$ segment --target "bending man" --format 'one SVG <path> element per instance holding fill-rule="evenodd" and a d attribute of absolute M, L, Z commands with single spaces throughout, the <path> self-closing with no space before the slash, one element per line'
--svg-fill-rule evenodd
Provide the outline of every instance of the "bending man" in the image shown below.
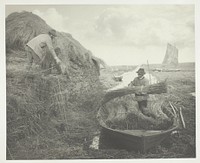
<path fill-rule="evenodd" d="M 56 69 L 57 69 L 59 73 L 65 74 L 67 70 L 66 69 L 66 68 L 56 54 L 53 47 L 53 43 L 52 43 L 57 35 L 56 36 L 56 31 L 52 29 L 52 30 L 49 31 L 48 34 L 41 34 L 37 36 L 31 40 L 27 43 L 25 49 L 27 54 L 28 60 L 27 67 L 28 71 L 31 67 L 34 60 L 35 62 L 35 63 L 40 65 L 42 69 L 44 69 L 51 72 L 51 68 L 52 63 L 55 63 L 56 65 Z"/>

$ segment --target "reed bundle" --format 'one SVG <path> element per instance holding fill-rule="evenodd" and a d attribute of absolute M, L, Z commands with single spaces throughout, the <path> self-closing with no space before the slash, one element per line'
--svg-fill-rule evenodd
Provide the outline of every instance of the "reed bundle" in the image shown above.
<path fill-rule="evenodd" d="M 103 100 L 103 103 L 105 103 L 117 97 L 121 97 L 125 95 L 137 93 L 138 94 L 157 94 L 166 93 L 167 91 L 167 86 L 166 81 L 164 81 L 162 82 L 146 86 L 127 87 L 116 90 L 112 90 L 112 91 L 106 93 Z"/>

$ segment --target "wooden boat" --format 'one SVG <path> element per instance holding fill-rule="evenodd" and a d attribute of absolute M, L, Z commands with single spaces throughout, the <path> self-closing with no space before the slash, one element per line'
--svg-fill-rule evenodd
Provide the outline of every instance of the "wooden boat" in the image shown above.
<path fill-rule="evenodd" d="M 105 117 L 107 113 L 104 108 L 103 105 L 109 101 L 104 99 L 102 105 L 99 110 L 97 116 L 100 126 L 101 126 L 101 130 L 100 143 L 106 144 L 107 147 L 122 149 L 133 150 L 143 152 L 145 152 L 153 147 L 157 146 L 158 145 L 164 140 L 170 136 L 172 132 L 178 130 L 180 127 L 180 116 L 182 117 L 181 109 L 177 109 L 175 106 L 170 103 L 171 110 L 170 110 L 173 116 L 173 124 L 166 130 L 124 130 L 114 129 L 108 126 L 105 121 Z M 181 121 L 184 126 L 184 122 L 183 118 L 182 118 Z M 126 91 L 127 92 L 122 95 L 126 94 L 131 93 Z M 122 92 L 121 89 L 120 92 Z M 111 94 L 110 92 L 109 95 Z M 103 114 L 101 113 L 104 112 Z"/>
<path fill-rule="evenodd" d="M 103 143 L 106 143 L 108 147 L 109 146 L 113 148 L 123 149 L 139 151 L 141 152 L 145 152 L 149 149 L 158 145 L 164 140 L 170 136 L 172 132 L 178 129 L 179 127 L 179 125 L 175 125 L 175 123 L 170 129 L 166 130 L 121 130 L 113 129 L 109 127 L 103 122 L 100 121 L 100 124 L 102 128 L 101 132 L 103 141 Z"/>

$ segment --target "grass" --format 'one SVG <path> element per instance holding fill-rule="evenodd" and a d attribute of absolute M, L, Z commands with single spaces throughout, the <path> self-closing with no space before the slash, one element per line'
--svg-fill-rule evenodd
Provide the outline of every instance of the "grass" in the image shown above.
<path fill-rule="evenodd" d="M 20 87 L 20 80 L 15 80 L 11 78 L 6 82 L 14 83 L 14 86 L 18 86 L 19 90 L 13 89 L 7 89 L 9 97 L 7 103 L 14 107 L 7 108 L 7 159 L 60 159 L 125 159 L 148 158 L 196 158 L 196 142 L 195 131 L 196 127 L 195 120 L 195 98 L 188 93 L 195 92 L 195 75 L 194 71 L 181 71 L 179 72 L 162 72 L 154 74 L 161 80 L 167 78 L 168 86 L 168 98 L 179 107 L 182 107 L 186 125 L 186 129 L 180 131 L 179 135 L 173 135 L 166 142 L 144 154 L 132 151 L 113 149 L 102 149 L 98 150 L 90 149 L 89 146 L 92 142 L 93 137 L 99 132 L 100 128 L 96 119 L 96 115 L 99 104 L 98 102 L 101 97 L 106 86 L 111 86 L 105 83 L 104 88 L 100 87 L 96 91 L 87 93 L 82 90 L 83 97 L 77 97 L 75 94 L 69 97 L 65 97 L 60 94 L 56 95 L 60 105 L 55 109 L 53 106 L 51 111 L 40 106 L 44 100 L 36 99 L 32 91 L 30 94 L 29 98 L 25 96 L 25 92 L 31 91 L 30 84 L 25 88 L 22 84 Z M 64 113 L 61 103 L 67 98 L 69 98 L 68 108 L 65 113 L 60 115 L 59 112 Z M 112 75 L 112 71 L 106 74 L 102 74 L 101 78 L 105 76 L 103 83 L 110 82 L 110 78 Z M 61 81 L 55 80 L 62 87 L 64 83 Z M 57 85 L 53 87 L 55 92 L 55 90 L 59 90 L 59 86 Z M 39 97 L 42 99 L 48 97 L 44 95 Z M 40 88 L 44 88 L 45 83 L 42 83 Z M 114 86 L 119 83 L 112 81 Z M 87 97 L 88 100 L 82 100 Z M 81 87 L 77 87 L 77 91 Z M 44 91 L 40 90 L 40 94 Z M 28 107 L 31 109 L 24 109 Z M 24 105 L 27 107 L 22 107 Z"/>
<path fill-rule="evenodd" d="M 7 68 L 7 79 L 6 83 L 7 89 L 7 159 L 50 159 L 63 157 L 61 152 L 63 149 L 63 155 L 69 158 L 75 157 L 70 153 L 74 153 L 69 149 L 77 149 L 82 148 L 82 146 L 88 139 L 92 139 L 93 132 L 96 132 L 97 124 L 95 117 L 90 115 L 95 115 L 98 103 L 94 103 L 93 101 L 99 101 L 100 96 L 102 91 L 101 91 L 97 73 L 94 69 L 83 68 L 82 71 L 74 72 L 73 76 L 70 80 L 60 75 L 52 75 L 46 76 L 35 67 L 29 72 L 25 71 L 23 67 L 24 59 L 19 60 L 13 59 L 12 64 L 8 61 Z M 65 155 L 67 147 L 68 148 L 69 154 Z M 61 151 L 58 154 L 57 151 Z"/>

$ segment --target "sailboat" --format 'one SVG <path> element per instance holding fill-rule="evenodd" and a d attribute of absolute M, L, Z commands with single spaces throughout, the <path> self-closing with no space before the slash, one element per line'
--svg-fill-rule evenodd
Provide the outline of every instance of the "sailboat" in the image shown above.
<path fill-rule="evenodd" d="M 167 46 L 166 53 L 163 61 L 162 64 L 168 66 L 177 66 L 178 64 L 178 49 L 174 46 L 168 43 Z"/>
<path fill-rule="evenodd" d="M 167 45 L 165 56 L 162 63 L 162 68 L 157 68 L 153 69 L 153 71 L 158 72 L 167 72 L 176 71 L 180 71 L 180 69 L 175 68 L 177 67 L 179 62 L 178 61 L 178 48 L 175 46 L 169 43 Z"/>

